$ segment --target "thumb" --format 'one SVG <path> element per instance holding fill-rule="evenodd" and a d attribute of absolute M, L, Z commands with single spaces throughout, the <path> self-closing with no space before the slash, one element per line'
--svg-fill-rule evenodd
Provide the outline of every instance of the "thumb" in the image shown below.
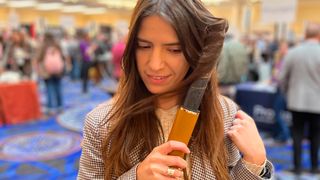
<path fill-rule="evenodd" d="M 243 111 L 241 110 L 237 111 L 237 112 L 235 116 L 237 118 L 242 119 L 240 120 L 247 119 L 252 119 L 250 116 Z"/>

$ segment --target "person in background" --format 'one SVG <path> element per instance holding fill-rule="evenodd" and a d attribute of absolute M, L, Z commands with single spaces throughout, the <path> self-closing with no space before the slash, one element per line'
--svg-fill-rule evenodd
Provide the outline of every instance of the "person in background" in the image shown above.
<path fill-rule="evenodd" d="M 94 52 L 96 48 L 91 42 L 90 38 L 87 32 L 82 32 L 81 35 L 81 39 L 79 44 L 82 60 L 81 70 L 82 86 L 82 91 L 83 93 L 87 93 L 88 91 L 89 71 L 89 70 L 92 66 L 92 64 Z"/>
<path fill-rule="evenodd" d="M 319 40 L 320 28 L 318 24 L 308 24 L 305 31 L 305 41 L 290 50 L 285 57 L 280 80 L 282 88 L 287 98 L 287 104 L 288 108 L 292 113 L 292 125 L 293 147 L 294 171 L 296 174 L 300 174 L 302 170 L 301 168 L 302 142 L 304 135 L 305 126 L 308 125 L 309 129 L 310 145 L 311 169 L 311 173 L 319 173 L 318 164 L 318 153 L 320 141 L 320 74 L 319 76 L 320 68 L 320 51 Z"/>
<path fill-rule="evenodd" d="M 32 69 L 31 66 L 32 65 L 31 60 L 31 55 L 32 51 L 31 47 L 26 40 L 24 35 L 23 34 L 23 33 L 18 30 L 14 30 L 11 36 L 11 42 L 9 42 L 7 46 L 8 50 L 8 59 L 7 61 L 10 66 L 10 70 L 11 69 L 20 73 L 21 73 L 21 75 L 25 77 L 30 78 Z"/>
<path fill-rule="evenodd" d="M 98 71 L 99 71 L 101 80 L 106 77 L 112 77 L 112 73 L 110 70 L 111 68 L 107 66 L 110 64 L 111 64 L 111 45 L 109 41 L 109 37 L 107 33 L 101 31 L 101 32 L 98 33 L 94 42 L 95 43 L 97 47 L 94 53 L 95 53 L 95 57 L 97 65 L 96 64 Z"/>
<path fill-rule="evenodd" d="M 78 38 L 80 38 L 81 37 L 78 37 L 79 33 L 75 33 L 77 34 L 70 36 L 69 45 L 69 52 L 71 64 L 71 70 L 70 74 L 72 82 L 80 79 L 81 71 L 82 54 L 81 54 L 79 42 Z"/>
<path fill-rule="evenodd" d="M 242 111 L 237 111 L 236 103 L 218 94 L 216 64 L 222 48 L 225 34 L 228 26 L 225 20 L 213 16 L 204 6 L 200 0 L 138 0 L 133 13 L 127 44 L 122 60 L 123 66 L 123 74 L 120 79 L 119 89 L 113 99 L 100 105 L 87 115 L 84 128 L 84 137 L 79 167 L 78 179 L 136 179 L 140 180 L 161 179 L 220 179 L 244 179 L 248 180 L 271 179 L 273 175 L 273 166 L 267 159 L 264 146 L 253 119 Z M 200 106 L 200 116 L 189 143 L 185 144 L 177 141 L 167 141 L 178 108 L 182 103 L 190 84 L 212 72 Z M 169 155 L 172 150 L 180 151 L 186 154 L 185 158 Z"/>
<path fill-rule="evenodd" d="M 71 72 L 72 66 L 70 50 L 71 40 L 71 36 L 67 33 L 69 32 L 64 32 L 62 38 L 60 40 L 60 45 L 63 56 L 65 60 L 65 73 L 68 74 Z"/>
<path fill-rule="evenodd" d="M 0 33 L 0 65 L 4 65 L 3 60 L 4 46 L 4 41 L 2 36 Z"/>
<path fill-rule="evenodd" d="M 113 75 L 114 79 L 115 78 L 118 82 L 123 72 L 122 71 L 121 63 L 123 56 L 126 44 L 125 45 L 126 37 L 123 33 L 122 35 L 118 35 L 119 39 L 115 44 L 114 42 L 112 49 L 111 48 L 112 56 L 112 62 L 114 66 Z M 122 33 L 117 33 L 120 34 Z"/>
<path fill-rule="evenodd" d="M 233 91 L 235 85 L 245 81 L 246 77 L 248 73 L 249 57 L 247 50 L 247 49 L 244 44 L 231 35 L 227 36 L 223 47 L 220 59 L 218 63 L 219 86 L 223 94 L 232 98 L 233 99 L 235 92 Z"/>
<path fill-rule="evenodd" d="M 279 42 L 279 49 L 275 52 L 274 63 L 272 73 L 271 83 L 275 85 L 277 88 L 275 101 L 273 107 L 273 108 L 275 112 L 275 121 L 276 125 L 275 132 L 275 139 L 280 142 L 286 142 L 289 140 L 290 136 L 290 132 L 288 126 L 288 125 L 285 121 L 282 113 L 286 108 L 286 102 L 285 97 L 281 91 L 280 88 L 279 80 L 282 69 L 283 64 L 283 60 L 288 50 L 288 43 L 284 40 Z"/>
<path fill-rule="evenodd" d="M 39 76 L 44 80 L 46 88 L 47 102 L 47 114 L 52 115 L 63 110 L 63 100 L 61 82 L 64 72 L 64 59 L 62 51 L 59 44 L 55 40 L 53 35 L 49 33 L 45 33 L 43 41 L 40 47 L 39 54 L 36 60 L 37 64 L 37 68 Z"/>

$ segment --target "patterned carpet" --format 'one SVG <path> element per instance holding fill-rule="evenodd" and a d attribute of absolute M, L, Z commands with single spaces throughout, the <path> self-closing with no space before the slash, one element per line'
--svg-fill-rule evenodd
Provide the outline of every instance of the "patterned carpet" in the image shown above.
<path fill-rule="evenodd" d="M 68 131 L 57 124 L 54 118 L 49 119 L 44 121 L 40 120 L 27 124 L 8 127 L 4 127 L 0 129 L 0 173 L 0 179 L 75 179 L 78 168 L 78 161 L 80 154 L 80 146 L 81 134 Z"/>
<path fill-rule="evenodd" d="M 76 179 L 79 159 L 81 152 L 80 146 L 82 129 L 85 115 L 98 104 L 110 98 L 110 95 L 106 93 L 106 89 L 111 89 L 108 84 L 114 85 L 114 82 L 106 80 L 99 86 L 90 85 L 90 90 L 88 94 L 81 94 L 81 82 L 74 82 L 64 79 L 63 84 L 63 90 L 65 106 L 64 112 L 51 117 L 47 119 L 39 119 L 29 123 L 20 125 L 0 127 L 0 180 L 5 179 L 25 180 L 26 179 L 34 180 L 51 179 Z M 293 180 L 297 179 L 306 180 L 320 180 L 320 176 L 315 176 L 305 172 L 300 177 L 296 177 L 287 170 L 292 169 L 292 147 L 291 142 L 284 144 L 280 144 L 274 141 L 266 135 L 263 135 L 267 150 L 268 158 L 274 163 L 276 170 L 276 179 L 281 180 Z M 303 163 L 303 167 L 308 170 L 310 162 L 308 150 L 309 146 L 308 141 L 304 142 Z M 43 94 L 43 85 L 40 84 L 39 89 L 42 105 L 46 100 Z"/>
<path fill-rule="evenodd" d="M 273 164 L 276 170 L 276 179 L 281 180 L 320 180 L 320 175 L 314 175 L 309 173 L 308 171 L 310 168 L 310 162 L 311 164 L 309 153 L 309 145 L 308 141 L 303 141 L 303 145 L 302 166 L 304 170 L 302 174 L 300 176 L 296 176 L 291 172 L 289 171 L 293 169 L 292 150 L 292 142 L 291 140 L 287 143 L 284 144 L 276 142 L 273 139 L 269 138 L 264 138 L 264 142 L 266 146 L 267 154 L 268 158 Z"/>
<path fill-rule="evenodd" d="M 47 118 L 38 119 L 29 123 L 20 125 L 0 127 L 0 180 L 5 179 L 25 180 L 26 179 L 34 180 L 53 179 L 76 179 L 78 168 L 79 159 L 81 152 L 80 144 L 82 137 L 82 129 L 85 115 L 101 102 L 108 100 L 111 96 L 102 90 L 102 87 L 109 83 L 106 79 L 100 86 L 95 86 L 90 83 L 89 94 L 81 94 L 81 82 L 72 82 L 67 79 L 63 79 L 63 86 L 64 111 L 57 115 Z M 44 87 L 42 83 L 39 84 L 40 103 L 44 106 L 46 99 L 44 95 Z"/>
<path fill-rule="evenodd" d="M 69 110 L 64 112 L 57 117 L 57 121 L 62 127 L 81 133 L 84 123 L 83 119 L 87 113 L 91 110 L 96 106 L 97 106 L 97 102 L 91 102 L 89 101 L 88 103 L 79 105 L 80 106 L 72 108 Z"/>

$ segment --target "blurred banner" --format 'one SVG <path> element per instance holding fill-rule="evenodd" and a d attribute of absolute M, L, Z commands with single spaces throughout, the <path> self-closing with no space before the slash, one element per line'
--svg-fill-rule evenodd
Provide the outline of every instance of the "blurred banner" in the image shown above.
<path fill-rule="evenodd" d="M 10 9 L 8 18 L 8 22 L 9 28 L 15 29 L 19 28 L 20 24 L 20 18 L 19 16 L 14 9 Z"/>
<path fill-rule="evenodd" d="M 273 23 L 277 22 L 284 23 L 284 22 L 289 23 L 295 21 L 297 4 L 297 0 L 262 0 L 261 23 Z"/>
<path fill-rule="evenodd" d="M 75 24 L 75 20 L 74 16 L 65 15 L 61 15 L 63 16 L 60 16 L 60 23 L 61 27 L 65 30 L 68 30 L 74 28 Z"/>

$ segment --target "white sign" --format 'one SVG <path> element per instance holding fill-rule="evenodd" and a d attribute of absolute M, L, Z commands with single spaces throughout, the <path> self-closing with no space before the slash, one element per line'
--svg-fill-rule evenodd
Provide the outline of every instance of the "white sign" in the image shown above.
<path fill-rule="evenodd" d="M 15 10 L 10 10 L 8 18 L 8 24 L 10 28 L 17 29 L 20 27 L 19 15 L 17 14 Z"/>
<path fill-rule="evenodd" d="M 289 23 L 295 21 L 296 12 L 297 4 L 297 0 L 262 0 L 261 20 L 261 22 L 266 23 L 279 23 L 284 22 Z"/>
<path fill-rule="evenodd" d="M 60 17 L 60 24 L 62 28 L 67 30 L 70 29 L 74 28 L 75 24 L 75 18 L 73 16 L 63 15 L 61 16 Z"/>

